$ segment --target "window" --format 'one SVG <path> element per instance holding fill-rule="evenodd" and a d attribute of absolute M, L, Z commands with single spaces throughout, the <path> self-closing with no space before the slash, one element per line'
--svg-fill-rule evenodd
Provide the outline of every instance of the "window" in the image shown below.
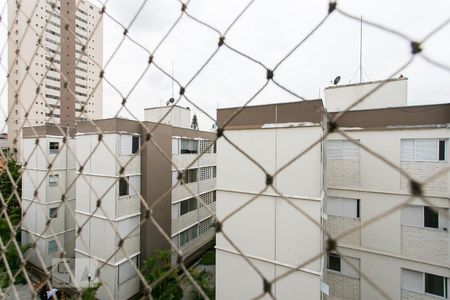
<path fill-rule="evenodd" d="M 197 140 L 181 139 L 181 147 L 180 153 L 183 154 L 197 154 L 198 152 L 198 142 Z"/>
<path fill-rule="evenodd" d="M 130 134 L 121 134 L 120 137 L 119 142 L 120 140 L 119 150 L 119 154 L 122 155 L 131 155 L 135 152 L 133 152 L 134 142 L 134 136 Z M 137 144 L 138 148 L 136 150 L 136 153 L 139 149 L 139 138 L 140 137 L 136 136 L 138 145 Z"/>
<path fill-rule="evenodd" d="M 198 225 L 195 225 L 190 228 L 184 231 L 179 234 L 179 245 L 180 247 L 184 245 L 190 241 L 194 239 L 198 236 Z"/>
<path fill-rule="evenodd" d="M 59 179 L 59 175 L 57 174 L 55 175 L 49 175 L 49 187 L 53 187 L 58 186 Z"/>
<path fill-rule="evenodd" d="M 139 255 L 138 255 L 128 260 L 127 260 L 119 265 L 118 270 L 118 283 L 119 285 L 134 277 L 136 275 L 136 271 L 139 267 Z"/>
<path fill-rule="evenodd" d="M 49 142 L 49 154 L 53 154 L 58 152 L 59 148 L 59 142 Z"/>
<path fill-rule="evenodd" d="M 432 274 L 425 273 L 425 292 L 431 294 L 447 298 L 447 278 L 440 276 Z"/>
<path fill-rule="evenodd" d="M 339 272 L 341 271 L 341 260 L 339 256 L 335 254 L 331 253 L 330 253 L 328 257 L 328 269 L 331 270 Z"/>
<path fill-rule="evenodd" d="M 185 171 L 184 175 L 185 175 L 184 181 L 187 185 L 187 183 L 196 182 L 197 180 L 197 173 L 198 169 L 189 169 Z M 180 182 L 180 184 L 183 184 L 183 182 Z"/>
<path fill-rule="evenodd" d="M 326 208 L 327 214 L 335 216 L 350 218 L 360 218 L 360 199 L 344 198 L 332 197 L 328 197 L 326 203 Z"/>
<path fill-rule="evenodd" d="M 128 183 L 125 178 L 121 177 L 119 180 L 119 196 L 128 196 L 129 192 L 129 187 Z"/>
<path fill-rule="evenodd" d="M 53 253 L 57 251 L 57 245 L 55 240 L 52 240 L 48 242 L 48 253 Z"/>
<path fill-rule="evenodd" d="M 327 159 L 336 160 L 359 160 L 360 156 L 359 146 L 347 140 L 327 140 Z"/>
<path fill-rule="evenodd" d="M 401 225 L 408 225 L 424 227 L 446 229 L 447 227 L 447 220 L 443 216 L 447 215 L 449 209 L 445 208 L 432 208 L 427 206 L 413 205 L 408 205 L 403 207 L 401 213 Z"/>
<path fill-rule="evenodd" d="M 446 156 L 447 140 L 443 139 L 402 139 L 401 142 L 401 161 L 446 161 L 447 157 Z"/>
<path fill-rule="evenodd" d="M 439 220 L 439 216 L 437 212 L 431 208 L 427 206 L 425 206 L 424 209 L 424 226 L 427 227 L 434 228 L 438 228 Z"/>
<path fill-rule="evenodd" d="M 180 202 L 180 216 L 181 216 L 187 213 L 196 209 L 197 209 L 197 199 L 195 198 L 190 198 L 190 199 Z"/>
<path fill-rule="evenodd" d="M 188 237 L 188 231 L 184 231 L 180 233 L 179 238 L 179 245 L 180 247 L 184 245 L 188 242 L 189 238 Z"/>
<path fill-rule="evenodd" d="M 52 218 L 57 218 L 57 209 L 58 211 L 57 207 L 53 207 L 55 208 L 50 208 L 49 211 L 49 217 Z"/>
<path fill-rule="evenodd" d="M 139 144 L 140 140 L 139 136 L 132 136 L 132 154 L 137 153 L 139 150 L 140 142 Z"/>

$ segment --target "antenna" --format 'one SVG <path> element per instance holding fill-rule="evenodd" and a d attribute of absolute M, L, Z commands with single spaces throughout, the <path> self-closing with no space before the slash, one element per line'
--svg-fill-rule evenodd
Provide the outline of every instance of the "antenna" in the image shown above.
<path fill-rule="evenodd" d="M 171 86 L 171 93 L 172 95 L 170 99 L 166 102 L 166 106 L 170 105 L 170 104 L 174 103 L 175 99 L 174 98 L 174 64 L 172 59 L 172 63 L 171 78 L 172 79 Z"/>
<path fill-rule="evenodd" d="M 359 67 L 359 71 L 360 83 L 362 83 L 362 75 L 363 70 L 362 67 L 363 47 L 362 48 L 363 42 L 362 43 L 363 35 L 363 19 L 361 14 L 360 21 L 360 52 Z"/>
<path fill-rule="evenodd" d="M 171 85 L 172 91 L 172 98 L 174 98 L 174 64 L 172 59 L 172 75 L 171 73 L 172 81 L 172 87 Z"/>

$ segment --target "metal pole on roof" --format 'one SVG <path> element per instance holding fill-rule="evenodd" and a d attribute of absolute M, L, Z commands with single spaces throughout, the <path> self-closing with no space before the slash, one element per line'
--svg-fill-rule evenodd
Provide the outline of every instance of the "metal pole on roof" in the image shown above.
<path fill-rule="evenodd" d="M 362 65 L 363 49 L 363 41 L 362 43 L 363 35 L 363 19 L 361 14 L 360 23 L 360 54 L 359 71 L 360 83 L 362 83 Z"/>

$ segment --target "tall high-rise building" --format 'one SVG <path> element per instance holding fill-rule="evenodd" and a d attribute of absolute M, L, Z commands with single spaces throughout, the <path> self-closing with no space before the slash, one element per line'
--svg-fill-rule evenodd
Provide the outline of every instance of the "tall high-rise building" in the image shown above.
<path fill-rule="evenodd" d="M 98 7 L 87 1 L 82 0 L 72 1 L 35 0 L 19 2 L 8 0 L 8 75 L 8 127 L 9 147 L 19 152 L 22 135 L 22 128 L 52 123 L 73 127 L 78 119 L 97 119 L 102 117 L 102 83 L 99 76 L 103 64 L 102 59 L 103 44 L 102 39 L 102 15 Z"/>

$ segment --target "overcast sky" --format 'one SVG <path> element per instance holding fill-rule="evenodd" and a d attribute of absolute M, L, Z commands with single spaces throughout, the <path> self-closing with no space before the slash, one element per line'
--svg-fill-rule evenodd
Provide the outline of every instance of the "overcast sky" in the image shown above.
<path fill-rule="evenodd" d="M 360 23 L 334 12 L 309 40 L 295 51 L 275 72 L 275 77 L 279 82 L 307 99 L 313 99 L 323 95 L 323 89 L 338 75 L 342 76 L 341 83 L 358 82 Z M 256 0 L 226 35 L 226 43 L 272 68 L 327 14 L 328 1 L 270 0 Z M 206 67 L 185 91 L 187 96 L 214 117 L 216 107 L 241 106 L 265 83 L 266 71 L 260 66 L 222 46 Z M 442 0 L 425 1 L 387 0 L 382 1 L 342 0 L 337 5 L 343 10 L 402 32 L 414 39 L 419 40 L 436 27 L 450 17 L 450 2 Z M 155 61 L 169 73 L 173 61 L 175 78 L 184 86 L 217 48 L 219 34 L 184 16 L 155 54 Z M 363 25 L 363 67 L 367 80 L 385 79 L 409 59 L 410 47 L 408 42 L 381 30 Z M 429 64 L 418 56 L 415 61 L 401 73 L 408 78 L 408 104 L 418 104 L 450 102 L 450 73 Z M 129 36 L 150 51 L 154 49 L 180 14 L 180 2 L 173 0 L 151 0 L 146 3 L 128 32 Z M 147 67 L 148 55 L 144 50 L 126 39 L 105 69 L 105 77 L 126 96 Z M 143 119 L 143 108 L 164 104 L 171 96 L 171 80 L 152 65 L 129 97 L 127 106 L 137 118 Z M 248 3 L 243 0 L 192 0 L 186 9 L 190 14 L 223 32 Z M 446 65 L 450 65 L 450 25 L 440 31 L 423 46 L 423 52 Z M 142 4 L 142 0 L 110 0 L 107 4 L 107 12 L 126 27 Z M 104 65 L 123 37 L 123 29 L 105 15 L 104 22 Z M 296 99 L 271 83 L 260 95 L 253 100 L 252 104 L 295 101 Z M 114 116 L 120 108 L 121 97 L 106 81 L 103 86 L 104 117 Z M 199 122 L 201 129 L 209 130 L 212 122 L 199 112 Z M 193 107 L 184 99 L 179 105 Z M 1 100 L 5 104 L 6 99 L 4 94 Z M 122 111 L 120 116 L 128 116 Z"/>

